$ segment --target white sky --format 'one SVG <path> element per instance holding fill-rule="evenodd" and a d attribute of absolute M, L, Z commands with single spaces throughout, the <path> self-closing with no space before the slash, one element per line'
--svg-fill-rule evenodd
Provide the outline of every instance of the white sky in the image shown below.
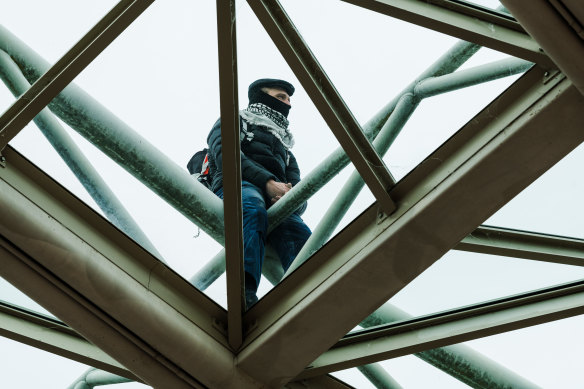
<path fill-rule="evenodd" d="M 207 134 L 219 114 L 215 1 L 166 0 L 157 2 L 74 81 L 183 168 L 193 153 L 205 146 Z M 457 41 L 455 39 L 335 0 L 285 0 L 283 4 L 357 119 L 364 124 L 374 113 Z M 584 270 L 566 266 L 451 251 L 391 300 L 395 304 L 414 315 L 425 314 L 582 278 Z M 221 248 L 204 234 L 195 239 L 197 228 L 71 130 L 74 137 L 171 266 L 184 277 L 189 277 Z M 286 78 L 297 87 L 290 116 L 291 125 L 297 141 L 294 151 L 304 175 L 339 145 L 245 2 L 238 2 L 238 23 L 240 106 L 246 105 L 247 84 L 260 77 Z M 543 387 L 577 388 L 582 379 L 576 345 L 583 345 L 582 318 L 578 317 L 466 343 Z M 394 175 L 400 179 L 514 81 L 515 77 L 424 100 L 384 160 Z M 486 224 L 582 237 L 582 218 L 572 216 L 584 214 L 580 200 L 584 183 L 572 178 L 584 160 L 583 150 L 578 149 L 494 216 Z M 6 1 L 0 2 L 0 22 L 52 63 L 70 48 L 116 1 L 30 0 Z M 0 337 L 0 388 L 68 387 L 87 367 Z M 94 208 L 94 203 L 34 126 L 28 126 L 11 144 Z M 411 355 L 381 363 L 406 388 L 464 388 L 459 382 Z M 348 168 L 311 200 L 304 218 L 313 229 L 349 173 Z M 1 280 L 0 299 L 36 309 L 40 309 Z M 507 57 L 483 48 L 463 67 L 469 67 Z M 344 220 L 345 225 L 372 203 L 372 196 L 365 190 Z M 223 277 L 206 292 L 223 305 L 226 298 Z M 354 370 L 339 376 L 359 388 L 373 387 Z M 15 100 L 5 88 L 0 87 L 0 110 L 5 110 Z M 125 389 L 144 387 L 138 384 L 121 384 Z M 484 1 L 485 5 L 496 7 L 497 1 Z M 265 280 L 261 291 L 268 290 Z"/>

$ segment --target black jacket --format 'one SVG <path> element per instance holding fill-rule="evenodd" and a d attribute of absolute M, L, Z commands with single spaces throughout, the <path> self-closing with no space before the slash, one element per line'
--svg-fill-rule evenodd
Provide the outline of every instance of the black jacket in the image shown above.
<path fill-rule="evenodd" d="M 294 187 L 300 180 L 300 171 L 296 160 L 291 151 L 287 150 L 274 135 L 256 125 L 250 124 L 240 118 L 240 128 L 245 130 L 240 132 L 241 142 L 241 162 L 242 180 L 250 182 L 262 190 L 268 207 L 271 203 L 265 187 L 268 180 L 273 179 L 278 182 L 291 183 Z M 222 187 L 222 160 L 221 137 L 220 118 L 214 125 L 207 139 L 209 149 L 208 153 L 211 170 L 212 185 L 211 190 L 215 192 Z M 306 209 L 306 202 L 296 212 L 300 214 Z"/>

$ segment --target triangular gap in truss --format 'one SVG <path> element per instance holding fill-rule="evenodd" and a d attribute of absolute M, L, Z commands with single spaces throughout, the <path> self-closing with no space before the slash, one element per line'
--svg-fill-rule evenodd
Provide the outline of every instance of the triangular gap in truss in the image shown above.
<path fill-rule="evenodd" d="M 3 351 L 0 355 L 0 361 L 4 367 L 3 382 L 3 386 L 10 387 L 35 387 L 33 386 L 61 387 L 65 388 L 72 382 L 73 378 L 79 376 L 91 367 L 40 349 L 20 343 L 4 337 L 0 337 L 0 346 Z M 143 389 L 147 388 L 144 384 L 136 383 L 124 385 L 124 389 Z M 35 374 L 30 374 L 31 370 L 31 361 L 35 361 L 34 368 Z"/>
<path fill-rule="evenodd" d="M 391 299 L 388 302 L 406 311 L 413 316 L 427 315 L 517 294 L 579 280 L 584 279 L 584 268 L 577 266 L 573 266 L 492 255 L 481 254 L 455 250 L 451 250 Z"/>
<path fill-rule="evenodd" d="M 300 167 L 302 179 L 315 172 L 320 164 L 341 147 L 286 61 L 282 56 L 249 5 L 244 1 L 239 1 L 237 10 L 239 102 L 241 110 L 246 107 L 248 99 L 247 95 L 248 85 L 256 79 L 268 77 L 285 79 L 289 81 L 297 88 L 292 98 L 292 108 L 289 115 L 290 128 L 294 136 L 295 144 L 291 151 L 295 156 Z M 349 177 L 352 169 L 344 169 L 327 184 L 308 200 L 308 207 L 302 218 L 310 228 L 315 228 L 321 219 L 328 203 L 339 193 L 339 189 Z M 372 196 L 368 195 L 356 211 L 351 214 L 350 221 L 372 203 Z M 269 291 L 273 286 L 263 277 L 258 294 L 260 297 Z M 301 4 L 289 4 L 298 9 L 312 8 L 311 4 L 305 2 Z M 324 54 L 330 58 L 335 56 L 333 47 Z M 387 101 L 380 101 L 374 105 L 376 109 Z M 325 8 L 329 8 L 335 4 L 324 4 Z M 388 100 L 387 93 L 382 99 Z M 367 98 L 374 101 L 375 96 Z M 289 6 L 283 2 L 283 6 Z"/>
<path fill-rule="evenodd" d="M 515 75 L 425 98 L 414 112 L 386 155 L 385 160 L 397 179 L 401 179 L 422 162 L 435 150 L 481 111 L 492 101 L 512 84 L 522 73 Z M 476 66 L 482 66 L 511 57 L 482 47 L 477 53 L 454 74 Z M 472 66 L 468 66 L 469 62 L 473 62 Z"/>
<path fill-rule="evenodd" d="M 455 228 L 456 225 L 447 221 L 451 218 L 457 219 L 469 217 L 477 211 L 477 197 L 484 197 L 487 202 L 493 201 L 493 196 L 497 197 L 509 193 L 505 191 L 501 191 L 501 188 L 491 187 L 485 186 L 481 183 L 485 180 L 492 182 L 499 180 L 492 176 L 492 180 L 484 175 L 485 173 L 490 172 L 487 174 L 492 175 L 496 172 L 490 169 L 495 167 L 494 165 L 490 168 L 481 172 L 481 174 L 478 173 L 473 177 L 478 180 L 475 184 L 479 184 L 473 192 L 473 196 L 470 196 L 468 187 L 460 183 L 452 189 L 458 193 L 452 192 L 454 198 L 449 198 L 448 206 L 453 206 L 452 210 L 447 212 L 444 207 L 440 207 L 438 212 L 441 216 L 432 220 L 432 223 L 421 226 L 418 232 L 422 232 L 423 237 L 427 233 L 432 235 L 446 232 L 447 231 L 451 232 L 451 228 Z M 432 179 L 432 173 L 432 168 L 430 165 L 437 167 L 447 162 L 448 149 L 454 151 L 453 145 L 458 143 L 461 139 L 468 139 L 471 133 L 475 136 L 480 136 L 475 132 L 470 129 L 476 126 L 487 126 L 482 128 L 484 130 L 488 129 L 494 131 L 500 137 L 504 127 L 499 127 L 510 117 L 503 113 L 502 112 L 497 115 L 488 109 L 483 111 L 479 117 L 469 123 L 465 129 L 466 131 L 461 132 L 460 135 L 450 140 L 446 146 L 441 148 L 432 163 L 425 166 L 415 175 L 411 177 L 414 181 L 416 179 L 412 177 L 417 177 L 422 180 L 427 179 Z M 519 84 L 524 86 L 531 85 L 536 88 L 536 84 L 530 84 L 539 78 L 541 72 L 534 71 L 530 73 L 532 75 L 524 79 L 516 85 L 509 91 L 499 98 L 497 102 L 488 107 L 492 110 L 495 106 L 507 112 L 513 116 L 522 111 L 515 104 L 519 104 L 519 100 L 512 96 L 522 88 Z M 268 348 L 272 345 L 272 340 L 270 336 L 262 336 L 262 340 L 257 339 L 254 341 L 257 346 L 251 348 L 249 352 L 244 352 L 240 357 L 242 361 L 242 366 L 250 367 L 247 363 L 247 358 L 260 358 L 259 350 L 264 347 Z M 305 311 L 290 312 L 288 320 L 279 320 L 283 327 L 299 324 L 302 320 L 300 317 L 308 318 L 303 315 L 311 315 L 313 307 L 311 306 Z M 410 251 L 404 254 L 404 258 L 407 258 L 411 261 L 416 261 L 420 259 L 411 250 L 415 247 L 424 241 L 423 240 L 414 240 L 412 236 L 411 245 L 406 245 L 409 247 Z M 533 121 L 534 127 L 530 127 L 531 130 L 541 127 L 540 129 L 547 128 L 545 124 L 550 120 L 552 120 L 553 115 L 549 116 L 543 116 L 537 121 Z M 505 158 L 509 158 L 508 163 L 516 164 L 518 155 L 517 153 L 518 147 L 512 147 L 514 148 L 509 147 L 504 153 L 510 152 Z M 504 164 L 504 161 L 500 158 L 502 155 L 498 153 L 488 154 L 488 160 L 498 166 Z M 361 285 L 355 285 L 355 295 L 351 294 L 342 295 L 346 298 L 356 298 L 355 296 L 359 295 L 360 300 L 364 298 L 362 294 L 358 293 L 358 290 L 364 286 Z M 310 371 L 314 374 L 322 371 L 315 368 L 315 364 L 321 360 L 320 356 L 318 360 L 313 363 Z M 387 277 L 389 277 L 393 274 L 390 272 L 385 275 L 383 283 L 386 287 L 393 283 L 388 281 Z M 467 203 L 471 207 L 468 211 L 464 211 L 460 208 L 461 202 Z M 458 175 L 450 176 L 452 173 L 444 164 L 444 174 L 448 174 L 452 179 Z M 371 283 L 371 278 L 376 276 L 375 274 L 368 272 L 369 276 L 367 283 L 370 287 Z M 429 183 L 423 185 L 424 190 L 429 190 L 433 187 Z M 504 121 L 490 119 L 493 115 L 497 118 L 508 117 Z M 376 268 L 379 273 L 379 268 L 388 264 L 380 262 Z M 343 288 L 352 288 L 354 285 L 343 284 Z M 436 239 L 432 239 L 433 245 L 437 244 L 440 241 Z M 526 92 L 524 99 L 528 96 L 536 97 L 536 96 Z M 480 152 L 474 156 L 480 159 L 479 155 L 484 155 Z M 337 315 L 337 313 L 327 312 L 327 315 Z M 529 164 L 530 165 L 520 165 L 521 167 L 526 166 L 533 168 L 533 165 Z M 489 145 L 489 146 L 494 146 L 500 144 L 496 142 Z M 411 188 L 407 183 L 404 184 L 404 188 Z M 493 194 L 488 194 L 484 191 L 488 189 Z M 520 171 L 510 172 L 508 174 L 515 174 Z M 572 97 L 574 95 L 573 90 L 569 92 Z M 312 373 L 309 372 L 305 372 L 307 377 Z M 396 244 L 396 250 L 402 247 Z M 523 139 L 523 135 L 516 140 Z M 467 159 L 464 164 L 470 163 Z M 278 374 L 273 372 L 272 372 L 266 374 Z M 397 240 L 397 235 L 392 237 Z M 442 199 L 446 202 L 446 196 Z M 330 330 L 330 326 L 328 326 L 326 330 Z M 423 207 L 424 202 L 419 204 Z M 432 192 L 437 194 L 443 192 Z M 334 294 L 335 298 L 339 295 Z M 261 374 L 260 372 L 256 372 L 256 374 Z M 531 157 L 535 158 L 535 154 Z M 462 155 L 458 155 L 458 157 L 462 157 Z M 398 186 L 397 190 L 402 186 Z M 404 196 L 407 192 L 403 192 Z M 443 206 L 447 206 L 445 202 Z M 323 289 L 327 289 L 324 285 Z M 324 308 L 324 306 L 320 306 L 320 308 Z M 387 260 L 392 258 L 385 258 Z M 323 362 L 326 358 L 324 356 Z M 498 159 L 495 155 L 499 156 Z M 353 272 L 354 275 L 357 272 Z M 430 174 L 429 176 L 425 174 Z M 437 204 L 432 205 L 437 206 Z M 371 215 L 366 216 L 371 217 Z M 314 306 L 314 301 L 312 305 Z M 535 149 L 530 150 L 534 151 Z"/>
<path fill-rule="evenodd" d="M 11 284 L 3 278 L 0 277 L 0 300 L 25 308 L 25 309 L 40 313 L 44 315 L 54 316 L 40 305 L 33 300 Z"/>
<path fill-rule="evenodd" d="M 218 116 L 218 104 L 216 40 L 200 38 L 207 35 L 204 20 L 214 17 L 214 5 L 202 6 L 191 12 L 181 12 L 171 4 L 156 3 L 102 53 L 77 79 L 81 86 L 165 154 L 186 174 L 186 163 L 192 154 L 206 144 L 206 134 Z M 74 131 L 68 132 L 101 173 L 115 193 L 172 268 L 188 280 L 222 247 L 196 226 Z M 35 127 L 33 136 L 21 141 L 16 138 L 16 144 L 40 166 L 67 187 L 84 199 L 88 198 L 85 191 L 54 154 L 52 150 L 31 149 L 44 140 Z M 153 27 L 162 20 L 174 20 L 172 26 L 161 31 Z M 220 302 L 225 296 L 224 288 L 215 288 L 214 298 Z M 192 71 L 189 64 L 198 64 L 199 72 Z M 36 49 L 36 38 L 27 44 Z M 210 73 L 215 77 L 199 76 Z M 192 45 L 194 50 L 184 50 Z M 214 98 L 209 98 L 209 93 L 215 94 Z"/>
<path fill-rule="evenodd" d="M 0 9 L 3 16 L 1 24 L 38 49 L 39 53 L 53 64 L 68 50 L 102 17 L 120 1 L 118 0 L 106 0 L 86 5 L 63 1 L 49 3 L 43 2 L 34 2 L 18 7 L 5 3 L 0 5 Z M 7 106 L 0 105 L 0 109 L 3 113 Z M 35 16 L 31 16 L 31 8 L 33 8 Z"/>
<path fill-rule="evenodd" d="M 496 335 L 470 341 L 464 344 L 494 359 L 521 375 L 528 377 L 543 388 L 555 387 L 576 388 L 578 379 L 574 375 L 582 367 L 577 363 L 579 350 L 572 345 L 584 343 L 583 334 L 581 329 L 584 324 L 584 315 L 572 317 Z M 549 366 L 554 366 L 554 374 L 549 374 Z M 538 351 L 547 350 L 543 353 Z"/>
<path fill-rule="evenodd" d="M 584 206 L 582 199 L 584 192 L 584 184 L 579 176 L 584 159 L 584 146 L 581 145 L 548 171 L 541 177 L 485 222 L 485 224 L 540 233 L 584 239 L 584 219 L 580 216 L 584 214 Z"/>

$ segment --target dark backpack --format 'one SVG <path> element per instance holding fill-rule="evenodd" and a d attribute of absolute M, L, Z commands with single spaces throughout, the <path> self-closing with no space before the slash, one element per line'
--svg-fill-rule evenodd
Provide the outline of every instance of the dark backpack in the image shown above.
<path fill-rule="evenodd" d="M 191 175 L 194 175 L 197 180 L 208 188 L 210 189 L 212 185 L 212 178 L 210 172 L 208 149 L 204 148 L 205 149 L 199 151 L 195 153 L 188 163 L 187 168 Z"/>

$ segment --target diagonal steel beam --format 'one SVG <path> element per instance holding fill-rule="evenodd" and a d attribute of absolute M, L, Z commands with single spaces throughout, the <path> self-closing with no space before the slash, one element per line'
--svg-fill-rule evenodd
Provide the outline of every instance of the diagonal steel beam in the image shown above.
<path fill-rule="evenodd" d="M 584 313 L 584 280 L 534 291 L 406 321 L 378 327 L 349 335 L 343 339 L 334 347 L 317 358 L 299 377 L 306 378 L 361 365 L 450 345 L 574 316 Z"/>
<path fill-rule="evenodd" d="M 391 193 L 401 204 L 393 215 L 382 217 L 374 205 L 281 284 L 282 288 L 288 281 L 296 285 L 277 306 L 262 314 L 262 321 L 257 323 L 254 334 L 238 355 L 238 365 L 257 379 L 275 386 L 283 384 L 329 348 L 371 312 L 394 295 L 449 250 L 487 218 L 583 141 L 584 135 L 572 118 L 584 108 L 584 99 L 562 75 L 544 84 L 544 70 L 537 68 L 530 71 L 397 185 Z M 258 369 L 269 363 L 272 369 Z"/>
<path fill-rule="evenodd" d="M 222 153 L 223 179 L 226 270 L 227 285 L 228 325 L 228 336 L 231 347 L 236 351 L 241 345 L 243 340 L 242 317 L 244 309 L 243 290 L 243 234 L 241 180 L 241 168 L 237 72 L 235 0 L 217 0 L 217 16 L 219 71 Z"/>
<path fill-rule="evenodd" d="M 581 27 L 584 22 L 584 16 L 582 12 L 582 6 L 580 1 L 534 0 L 530 1 L 528 7 L 524 2 L 513 0 L 501 0 L 529 33 L 546 51 L 550 57 L 582 93 L 584 93 L 584 34 Z"/>
<path fill-rule="evenodd" d="M 111 222 L 159 258 L 163 257 L 148 238 L 103 179 L 98 172 L 54 116 L 50 112 L 46 107 L 33 119 L 36 125 L 82 184 L 89 194 Z M 5 51 L 0 50 L 0 76 L 16 98 L 23 93 L 31 86 L 15 63 Z"/>
<path fill-rule="evenodd" d="M 122 0 L 111 10 L 77 43 L 24 93 L 0 118 L 0 151 L 4 148 L 13 137 L 21 130 L 58 94 L 143 12 L 152 4 L 154 0 Z"/>
<path fill-rule="evenodd" d="M 456 250 L 534 260 L 577 266 L 584 266 L 584 240 L 575 238 L 565 237 L 532 232 L 515 230 L 489 226 L 480 226 L 453 248 Z"/>
<path fill-rule="evenodd" d="M 147 140 L 73 83 L 72 83 L 49 104 L 50 109 L 67 124 L 149 188 L 222 245 L 224 241 L 223 208 L 221 200 L 196 180 L 191 177 L 185 169 L 180 167 Z M 34 82 L 49 69 L 49 64 L 29 47 L 2 26 L 0 26 L 0 48 L 8 53 L 18 65 L 29 82 Z"/>
<path fill-rule="evenodd" d="M 258 383 L 233 366 L 233 352 L 228 347 L 224 330 L 226 312 L 59 185 L 7 146 L 5 153 L 9 162 L 0 172 L 0 275 L 117 360 L 142 380 L 156 387 L 188 388 L 197 387 L 232 387 L 249 388 L 256 387 Z"/>
<path fill-rule="evenodd" d="M 389 214 L 395 210 L 395 205 L 387 191 L 396 183 L 385 165 L 365 135 L 362 128 L 350 111 L 323 69 L 280 4 L 277 0 L 247 0 L 250 6 L 301 83 L 335 136 L 351 160 L 383 210 Z"/>
<path fill-rule="evenodd" d="M 548 67 L 556 67 L 549 58 L 540 48 L 539 44 L 525 32 L 521 26 L 511 18 L 496 12 L 469 4 L 444 0 L 421 1 L 417 0 L 342 0 L 348 3 L 412 23 L 502 52 Z"/>
<path fill-rule="evenodd" d="M 86 340 L 71 328 L 58 320 L 14 305 L 9 303 L 0 301 L 0 335 L 11 339 L 78 362 L 98 367 L 107 371 L 136 380 L 137 378 L 119 363 L 97 347 Z"/>

